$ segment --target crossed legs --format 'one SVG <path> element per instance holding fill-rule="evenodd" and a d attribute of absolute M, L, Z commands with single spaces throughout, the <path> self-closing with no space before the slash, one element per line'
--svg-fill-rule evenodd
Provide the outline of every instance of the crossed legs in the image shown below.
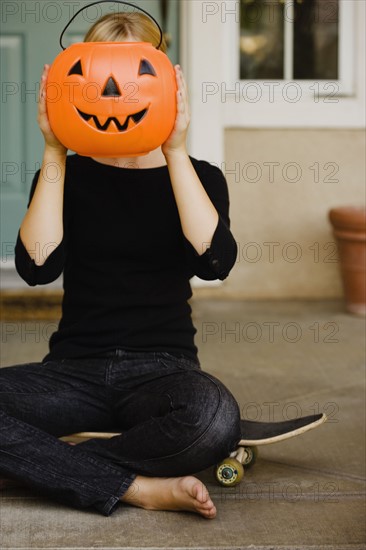
<path fill-rule="evenodd" d="M 240 418 L 238 406 L 230 392 L 216 379 L 192 364 L 176 361 L 167 354 L 124 354 L 123 357 L 76 360 L 17 366 L 0 370 L 0 472 L 29 484 L 54 499 L 79 508 L 94 507 L 105 515 L 111 514 L 119 501 L 150 509 L 184 509 L 198 512 L 207 517 L 215 517 L 215 508 L 203 484 L 190 475 L 211 465 L 225 457 L 235 446 L 240 437 Z M 108 441 L 92 440 L 72 447 L 59 440 L 59 436 L 78 431 L 116 430 L 123 434 Z"/>

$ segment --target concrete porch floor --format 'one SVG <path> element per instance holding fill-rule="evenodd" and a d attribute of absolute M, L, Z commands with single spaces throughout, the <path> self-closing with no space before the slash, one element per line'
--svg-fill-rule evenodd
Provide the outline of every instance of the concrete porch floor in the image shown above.
<path fill-rule="evenodd" d="M 64 549 L 68 548 L 131 549 L 229 549 L 284 550 L 311 549 L 360 550 L 366 548 L 365 525 L 365 370 L 364 320 L 345 313 L 340 301 L 308 302 L 250 302 L 201 300 L 193 301 L 195 323 L 198 330 L 196 341 L 199 348 L 202 368 L 220 378 L 236 396 L 244 416 L 253 420 L 279 420 L 320 411 L 329 415 L 329 421 L 318 429 L 288 441 L 260 448 L 257 462 L 238 487 L 223 489 L 213 481 L 211 469 L 198 474 L 207 485 L 218 509 L 217 519 L 210 521 L 189 513 L 152 512 L 121 505 L 111 517 L 105 518 L 92 511 L 76 511 L 49 501 L 30 490 L 8 490 L 0 494 L 1 549 Z M 55 328 L 55 322 L 3 322 L 1 366 L 40 360 L 46 354 L 49 336 Z"/>

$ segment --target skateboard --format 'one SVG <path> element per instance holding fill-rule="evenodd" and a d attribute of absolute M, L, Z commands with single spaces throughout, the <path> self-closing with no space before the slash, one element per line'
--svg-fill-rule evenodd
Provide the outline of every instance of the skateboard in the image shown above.
<path fill-rule="evenodd" d="M 325 414 L 319 414 L 278 422 L 260 422 L 241 419 L 241 429 L 242 439 L 238 442 L 238 447 L 229 457 L 218 464 L 215 468 L 215 477 L 220 484 L 227 487 L 236 485 L 242 480 L 244 473 L 244 469 L 247 469 L 255 463 L 258 455 L 258 451 L 257 447 L 271 444 L 283 441 L 302 434 L 315 428 L 326 422 L 327 418 Z"/>
<path fill-rule="evenodd" d="M 257 447 L 271 444 L 283 441 L 302 434 L 315 428 L 326 422 L 327 418 L 325 414 L 317 414 L 279 422 L 261 422 L 241 419 L 241 429 L 242 439 L 239 441 L 237 449 L 230 454 L 230 456 L 222 461 L 214 467 L 214 471 L 215 477 L 219 484 L 226 487 L 231 487 L 237 485 L 242 479 L 244 474 L 244 470 L 252 466 L 255 462 L 258 455 L 258 451 Z M 80 432 L 61 438 L 61 439 L 68 442 L 78 442 L 92 438 L 101 439 L 109 439 L 122 434 L 115 432 L 111 433 L 99 432 Z"/>

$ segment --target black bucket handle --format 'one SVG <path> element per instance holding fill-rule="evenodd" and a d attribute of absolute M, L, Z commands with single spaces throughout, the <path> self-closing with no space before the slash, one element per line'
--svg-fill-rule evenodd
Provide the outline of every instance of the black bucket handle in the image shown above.
<path fill-rule="evenodd" d="M 84 6 L 74 14 L 65 27 L 62 32 L 60 36 L 60 45 L 63 50 L 67 49 L 63 45 L 62 40 L 65 33 L 68 28 L 75 18 L 84 10 L 94 5 L 109 2 L 123 4 L 137 9 L 145 14 L 155 23 L 158 28 L 160 32 L 160 39 L 159 43 L 156 47 L 156 49 L 159 49 L 162 43 L 163 39 L 163 32 L 161 27 L 157 21 L 150 13 L 136 5 L 126 2 L 119 0 L 98 0 L 100 1 L 93 2 Z"/>

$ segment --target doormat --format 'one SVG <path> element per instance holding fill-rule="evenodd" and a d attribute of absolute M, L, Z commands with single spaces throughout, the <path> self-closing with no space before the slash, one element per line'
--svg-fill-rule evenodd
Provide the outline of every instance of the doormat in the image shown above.
<path fill-rule="evenodd" d="M 54 320 L 60 319 L 61 315 L 61 307 L 63 294 L 63 290 L 45 291 L 36 291 L 2 290 L 0 297 L 0 317 L 1 321 Z"/>

